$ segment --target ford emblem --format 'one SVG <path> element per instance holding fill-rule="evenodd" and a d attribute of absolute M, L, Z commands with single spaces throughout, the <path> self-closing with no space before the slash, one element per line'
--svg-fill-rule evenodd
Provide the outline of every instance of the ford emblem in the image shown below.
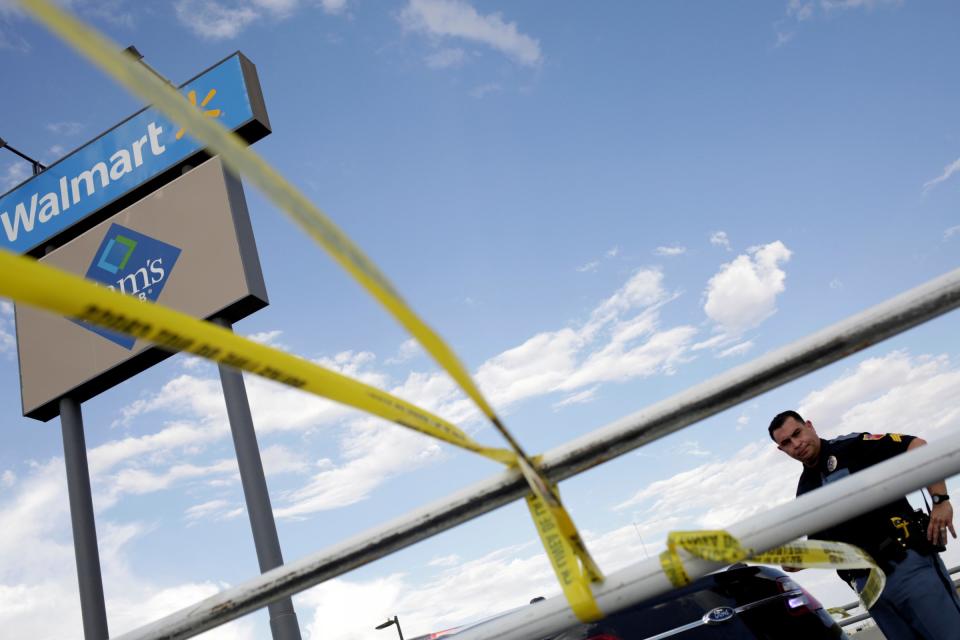
<path fill-rule="evenodd" d="M 710 625 L 723 623 L 733 618 L 737 612 L 731 607 L 722 606 L 724 607 L 718 607 L 708 612 L 703 616 L 702 620 L 704 624 Z"/>

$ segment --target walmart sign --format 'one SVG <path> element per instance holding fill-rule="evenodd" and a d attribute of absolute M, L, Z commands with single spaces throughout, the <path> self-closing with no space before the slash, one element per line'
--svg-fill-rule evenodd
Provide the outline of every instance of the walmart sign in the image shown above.
<path fill-rule="evenodd" d="M 20 253 L 27 253 L 95 214 L 108 215 L 107 207 L 124 199 L 145 195 L 143 188 L 156 189 L 158 176 L 186 162 L 202 150 L 198 143 L 154 109 L 146 109 L 128 119 L 0 198 L 0 248 Z M 251 143 L 269 133 L 269 125 L 254 66 L 242 54 L 236 53 L 182 86 L 181 93 L 207 116 L 218 120 L 226 127 L 239 133 Z"/>

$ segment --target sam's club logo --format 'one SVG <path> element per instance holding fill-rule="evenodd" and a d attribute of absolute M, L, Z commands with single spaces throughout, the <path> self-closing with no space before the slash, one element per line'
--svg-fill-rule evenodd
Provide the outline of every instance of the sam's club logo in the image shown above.
<path fill-rule="evenodd" d="M 98 282 L 113 290 L 145 300 L 157 301 L 181 252 L 179 248 L 117 224 L 112 224 L 105 236 L 86 274 L 87 279 Z M 77 323 L 128 350 L 133 348 L 135 340 L 132 336 L 109 331 L 84 323 Z"/>

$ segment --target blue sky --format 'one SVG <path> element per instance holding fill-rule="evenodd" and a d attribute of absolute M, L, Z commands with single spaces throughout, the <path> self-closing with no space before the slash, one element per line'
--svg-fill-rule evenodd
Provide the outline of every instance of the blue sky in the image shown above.
<path fill-rule="evenodd" d="M 957 6 L 953 3 L 867 0 L 748 3 L 573 4 L 450 0 L 238 0 L 155 2 L 73 0 L 65 4 L 123 46 L 134 43 L 154 68 L 178 84 L 239 49 L 257 65 L 274 132 L 254 148 L 332 216 L 387 274 L 412 306 L 453 345 L 522 443 L 531 451 L 544 451 L 953 269 L 960 251 L 960 93 L 955 80 Z M 657 551 L 670 529 L 721 526 L 789 499 L 799 470 L 768 442 L 764 427 L 775 412 L 797 406 L 827 435 L 858 431 L 917 433 L 931 440 L 960 425 L 960 357 L 954 313 L 562 484 L 569 506 L 604 568 L 613 569 Z M 257 568 L 215 369 L 179 355 L 84 405 L 110 629 L 118 634 L 254 575 Z M 373 419 L 249 377 L 247 383 L 286 559 L 299 558 L 499 471 L 494 465 Z M 378 638 L 374 625 L 397 614 L 408 634 L 425 632 L 504 609 L 558 590 L 523 507 L 515 504 L 304 593 L 295 602 L 305 637 Z M 253 188 L 246 191 L 272 305 L 238 324 L 236 330 L 334 367 L 437 411 L 493 445 L 498 439 L 390 317 Z M 59 425 L 22 419 L 11 308 L 0 305 L 0 404 L 4 409 L 0 470 L 0 622 L 12 637 L 80 638 L 79 615 Z M 1 137 L 49 164 L 139 109 L 139 102 L 16 10 L 10 0 L 0 0 Z M 852 600 L 852 593 L 829 571 L 799 575 L 829 606 Z M 258 638 L 268 633 L 265 611 L 210 632 L 209 638 Z M 26 179 L 30 165 L 1 153 L 0 192 Z"/>

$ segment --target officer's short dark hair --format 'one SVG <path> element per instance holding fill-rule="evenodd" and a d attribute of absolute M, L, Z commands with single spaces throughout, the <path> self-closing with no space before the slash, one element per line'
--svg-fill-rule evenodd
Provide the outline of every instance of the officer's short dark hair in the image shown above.
<path fill-rule="evenodd" d="M 805 422 L 799 413 L 793 410 L 787 410 L 776 415 L 772 420 L 768 428 L 768 432 L 772 440 L 776 441 L 773 434 L 775 430 L 779 429 L 786 421 L 786 420 L 791 418 L 801 423 Z"/>

